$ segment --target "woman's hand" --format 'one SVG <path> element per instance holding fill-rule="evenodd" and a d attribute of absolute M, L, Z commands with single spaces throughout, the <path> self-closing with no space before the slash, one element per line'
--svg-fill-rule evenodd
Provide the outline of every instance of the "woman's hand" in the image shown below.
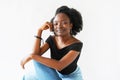
<path fill-rule="evenodd" d="M 51 32 L 53 27 L 52 23 L 48 22 L 45 22 L 42 26 L 41 28 L 40 26 L 40 30 L 45 30 L 50 29 Z"/>
<path fill-rule="evenodd" d="M 24 67 L 26 63 L 32 59 L 30 54 L 29 56 L 28 54 L 28 56 L 23 59 L 22 59 L 20 64 L 23 69 L 25 69 L 25 67 Z"/>
<path fill-rule="evenodd" d="M 42 31 L 45 30 L 50 29 L 51 32 L 53 30 L 53 26 L 52 23 L 48 22 L 46 22 L 38 29 L 37 34 L 37 36 L 41 37 Z"/>

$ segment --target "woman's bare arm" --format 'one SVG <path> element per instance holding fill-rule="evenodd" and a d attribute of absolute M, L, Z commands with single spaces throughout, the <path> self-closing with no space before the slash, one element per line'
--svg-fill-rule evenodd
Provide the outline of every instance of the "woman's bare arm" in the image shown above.
<path fill-rule="evenodd" d="M 42 34 L 43 30 L 45 30 L 50 29 L 51 31 L 52 25 L 52 24 L 48 22 L 46 22 L 43 26 L 39 28 L 36 36 L 40 38 L 37 38 L 35 40 L 34 47 L 33 45 L 33 50 L 32 54 L 35 54 L 40 56 L 46 51 L 49 49 L 49 46 L 46 42 L 45 44 L 41 46 L 41 41 L 40 37 L 41 38 Z M 31 60 L 32 59 L 29 55 L 25 57 L 24 57 L 21 62 L 20 65 L 21 63 L 22 68 L 24 68 L 24 66 L 27 62 Z M 30 55 L 31 55 L 31 54 L 30 53 Z"/>
<path fill-rule="evenodd" d="M 63 59 L 57 60 L 48 58 L 37 55 L 31 55 L 31 58 L 47 66 L 55 69 L 59 71 L 60 71 L 66 67 L 74 61 L 79 54 L 79 52 L 75 51 L 71 50 L 73 51 L 71 51 L 62 58 Z"/>

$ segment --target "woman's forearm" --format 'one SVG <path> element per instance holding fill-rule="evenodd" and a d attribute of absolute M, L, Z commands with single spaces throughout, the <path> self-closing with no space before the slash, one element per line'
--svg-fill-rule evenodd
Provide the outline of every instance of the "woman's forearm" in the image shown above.
<path fill-rule="evenodd" d="M 62 66 L 60 62 L 56 60 L 44 57 L 37 55 L 31 55 L 31 57 L 32 59 L 37 61 L 40 62 L 40 63 L 52 68 L 57 70 L 60 71 L 62 70 Z"/>
<path fill-rule="evenodd" d="M 36 38 L 35 41 L 33 49 L 33 54 L 39 54 L 40 52 L 41 40 L 42 39 Z M 41 37 L 42 33 L 42 31 L 43 30 L 39 29 L 36 36 Z"/>
<path fill-rule="evenodd" d="M 42 31 L 44 30 L 51 29 L 52 28 L 52 24 L 48 22 L 45 23 L 39 28 L 36 36 L 37 36 L 37 37 L 34 44 L 33 51 L 34 54 L 40 54 L 41 50 L 40 52 L 41 41 Z M 38 37 L 39 37 L 39 38 L 38 39 Z"/>

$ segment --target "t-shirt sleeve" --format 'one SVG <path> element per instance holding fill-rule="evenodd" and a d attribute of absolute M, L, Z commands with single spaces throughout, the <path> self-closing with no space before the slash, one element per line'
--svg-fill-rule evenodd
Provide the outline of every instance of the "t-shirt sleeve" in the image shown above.
<path fill-rule="evenodd" d="M 72 45 L 70 48 L 70 50 L 74 50 L 80 52 L 81 52 L 82 46 L 83 48 L 83 43 L 79 43 Z"/>
<path fill-rule="evenodd" d="M 51 35 L 46 39 L 45 43 L 46 42 L 50 45 L 48 46 L 52 46 L 53 42 L 52 36 Z"/>
<path fill-rule="evenodd" d="M 46 42 L 49 44 L 51 40 L 51 36 L 50 36 L 46 39 L 45 43 Z"/>

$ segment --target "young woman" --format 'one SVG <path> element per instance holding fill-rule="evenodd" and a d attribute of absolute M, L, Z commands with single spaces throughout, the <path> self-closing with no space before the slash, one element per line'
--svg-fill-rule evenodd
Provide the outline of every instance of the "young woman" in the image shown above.
<path fill-rule="evenodd" d="M 82 30 L 83 22 L 82 23 L 82 18 L 81 14 L 77 10 L 73 8 L 69 8 L 68 6 L 60 6 L 56 11 L 55 15 L 52 19 L 51 22 L 47 22 L 42 26 L 38 29 L 35 42 L 33 53 L 28 56 L 21 61 L 21 65 L 24 69 L 24 65 L 30 60 L 33 60 L 34 65 L 35 69 L 35 71 L 34 75 L 29 75 L 29 74 L 24 75 L 23 80 L 84 80 L 82 79 L 82 75 L 80 69 L 80 68 L 77 64 L 78 61 L 81 53 L 81 51 L 83 44 L 81 41 L 74 37 L 76 34 Z M 50 35 L 47 39 L 45 43 L 42 46 L 40 45 L 42 37 L 41 39 L 41 36 L 43 31 L 49 29 L 54 32 L 54 35 Z M 51 53 L 51 58 L 47 58 L 42 56 L 41 55 L 45 53 L 49 48 Z"/>

